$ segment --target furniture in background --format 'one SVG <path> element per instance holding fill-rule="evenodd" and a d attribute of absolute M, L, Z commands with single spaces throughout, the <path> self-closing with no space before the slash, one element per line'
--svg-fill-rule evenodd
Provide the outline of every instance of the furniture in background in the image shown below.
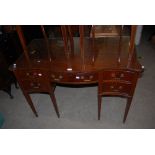
<path fill-rule="evenodd" d="M 16 31 L 12 31 L 6 32 L 4 28 L 4 31 L 3 28 L 6 26 L 3 26 L 0 36 L 0 90 L 2 90 L 8 93 L 11 99 L 12 97 L 13 99 L 13 95 L 11 93 L 11 84 L 14 83 L 16 88 L 18 88 L 17 86 L 17 82 L 15 77 L 13 73 L 9 70 L 9 66 L 13 63 L 14 63 L 21 53 L 20 43 L 17 35 Z"/>
<path fill-rule="evenodd" d="M 4 119 L 3 115 L 0 113 L 0 129 L 3 125 L 5 120 Z"/>
<path fill-rule="evenodd" d="M 0 53 L 0 90 L 2 90 L 8 93 L 11 99 L 12 97 L 13 99 L 13 95 L 11 93 L 11 85 L 13 82 L 16 86 L 17 87 L 16 79 L 15 78 L 12 72 L 8 70 L 8 64 L 7 66 L 6 61 L 2 53 Z"/>
<path fill-rule="evenodd" d="M 66 26 L 64 25 L 59 27 L 61 33 L 61 37 L 56 37 L 51 35 L 51 38 L 47 33 L 48 31 L 41 25 L 40 30 L 42 33 L 42 38 L 34 39 L 27 45 L 22 30 L 20 26 L 17 26 L 17 30 L 23 49 L 24 53 L 16 62 L 13 66 L 12 69 L 18 81 L 22 91 L 29 104 L 31 108 L 37 117 L 37 113 L 31 100 L 28 93 L 48 92 L 54 99 L 52 100 L 57 114 L 59 116 L 58 110 L 54 94 L 54 85 L 59 84 L 74 84 L 72 85 L 90 84 L 94 83 L 98 84 L 98 119 L 100 119 L 101 105 L 101 97 L 105 95 L 116 96 L 122 96 L 128 98 L 128 102 L 126 108 L 123 122 L 125 122 L 137 82 L 138 79 L 142 70 L 142 67 L 139 63 L 136 56 L 136 52 L 134 46 L 134 41 L 136 29 L 136 25 L 131 27 L 131 35 L 123 32 L 125 31 L 124 27 L 120 26 L 117 35 L 111 34 L 111 37 L 95 37 L 95 26 L 91 26 L 87 27 L 83 26 L 78 26 L 79 31 L 78 36 L 74 35 L 73 31 L 72 26 Z M 89 36 L 85 34 L 85 29 L 86 31 L 88 27 Z"/>

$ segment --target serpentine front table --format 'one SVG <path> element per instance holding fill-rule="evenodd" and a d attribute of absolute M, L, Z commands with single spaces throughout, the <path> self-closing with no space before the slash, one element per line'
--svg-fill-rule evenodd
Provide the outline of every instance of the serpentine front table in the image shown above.
<path fill-rule="evenodd" d="M 25 46 L 21 29 L 20 27 L 16 27 L 25 53 L 14 63 L 12 69 L 17 79 L 22 91 L 26 98 L 29 104 L 36 116 L 38 116 L 31 99 L 29 93 L 45 92 L 49 93 L 53 102 L 54 107 L 59 118 L 59 113 L 54 94 L 54 89 L 57 83 L 66 84 L 90 84 L 94 83 L 98 84 L 98 119 L 100 119 L 101 103 L 101 96 L 119 96 L 126 97 L 128 101 L 127 104 L 124 117 L 124 122 L 125 122 L 129 109 L 137 82 L 138 78 L 139 78 L 142 71 L 142 67 L 138 62 L 135 49 L 131 52 L 131 44 L 132 36 L 128 35 L 121 36 L 107 37 L 83 37 L 81 41 L 81 37 L 72 37 L 73 44 L 73 48 L 69 50 L 65 50 L 64 40 L 61 38 L 47 38 L 47 37 L 43 28 L 44 38 L 32 40 L 27 46 Z"/>

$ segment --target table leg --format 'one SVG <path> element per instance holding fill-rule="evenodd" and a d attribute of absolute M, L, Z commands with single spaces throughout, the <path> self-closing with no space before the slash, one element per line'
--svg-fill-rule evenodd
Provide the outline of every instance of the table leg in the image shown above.
<path fill-rule="evenodd" d="M 98 95 L 98 120 L 100 120 L 101 107 L 102 100 L 102 96 L 100 95 Z"/>
<path fill-rule="evenodd" d="M 32 110 L 36 117 L 38 117 L 38 115 L 36 111 L 32 101 L 29 94 L 27 92 L 23 92 L 24 95 L 26 99 Z"/>
<path fill-rule="evenodd" d="M 132 97 L 128 97 L 130 98 L 127 98 L 127 102 L 125 110 L 124 119 L 123 118 L 123 123 L 125 123 L 129 110 L 131 105 L 132 99 Z"/>
<path fill-rule="evenodd" d="M 59 112 L 56 101 L 55 95 L 53 93 L 49 93 L 54 107 L 57 115 L 59 119 L 60 116 Z"/>

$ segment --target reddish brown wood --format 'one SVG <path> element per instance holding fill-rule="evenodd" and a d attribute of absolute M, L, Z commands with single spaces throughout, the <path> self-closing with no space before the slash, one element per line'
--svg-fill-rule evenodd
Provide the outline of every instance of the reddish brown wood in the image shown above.
<path fill-rule="evenodd" d="M 20 41 L 24 52 L 24 54 L 29 65 L 30 65 L 30 61 L 28 53 L 25 39 L 22 31 L 21 26 L 17 25 L 16 28 Z"/>
<path fill-rule="evenodd" d="M 117 96 L 126 97 L 128 100 L 126 107 L 124 118 L 124 122 L 125 122 L 131 103 L 131 98 L 133 97 L 138 78 L 140 73 L 142 69 L 137 59 L 133 45 L 135 45 L 130 42 L 134 42 L 134 33 L 136 32 L 134 28 L 132 28 L 132 36 L 124 36 L 121 29 L 119 35 L 114 37 L 108 37 L 98 38 L 85 37 L 84 31 L 86 26 L 79 26 L 79 37 L 73 37 L 70 25 L 69 27 L 65 25 L 61 26 L 63 41 L 62 43 L 62 38 L 58 38 L 48 39 L 42 26 L 42 30 L 44 35 L 44 39 L 40 39 L 34 40 L 28 45 L 27 49 L 33 59 L 31 59 L 31 64 L 32 68 L 27 68 L 25 57 L 20 57 L 16 62 L 16 67 L 12 68 L 15 74 L 23 91 L 28 93 L 35 92 L 48 92 L 50 95 L 56 112 L 59 118 L 59 114 L 54 93 L 54 88 L 53 84 L 61 83 L 62 84 L 87 84 L 98 83 L 98 119 L 100 119 L 101 112 L 102 96 Z M 49 61 L 48 56 L 47 47 L 43 45 L 45 40 L 49 41 L 48 42 L 49 48 L 49 52 L 53 54 L 53 57 L 51 57 L 51 61 Z M 39 55 L 39 62 L 37 56 L 33 53 L 33 49 L 40 52 Z M 130 61 L 129 57 L 130 53 L 132 56 L 132 61 Z M 70 56 L 72 50 L 74 54 Z M 28 101 L 31 106 L 32 109 L 32 103 Z M 132 46 L 129 48 L 129 42 Z M 21 33 L 19 33 L 20 38 L 21 37 Z M 131 48 L 132 47 L 132 55 L 131 52 Z"/>
<path fill-rule="evenodd" d="M 95 25 L 92 25 L 91 31 L 92 35 L 93 40 L 95 37 Z"/>
<path fill-rule="evenodd" d="M 135 49 L 135 38 L 137 27 L 138 26 L 134 25 L 131 27 L 131 35 L 130 40 L 129 53 L 128 64 L 129 66 L 132 60 L 133 62 L 135 51 L 134 52 Z"/>
<path fill-rule="evenodd" d="M 56 99 L 54 93 L 52 93 L 52 91 L 49 93 L 53 104 L 58 117 L 59 119 L 60 116 L 58 108 L 56 101 Z"/>
<path fill-rule="evenodd" d="M 98 95 L 98 120 L 100 120 L 101 110 L 102 98 L 102 96 L 100 95 Z"/>
<path fill-rule="evenodd" d="M 91 35 L 90 36 L 98 38 L 103 37 L 108 37 L 119 36 L 120 34 L 120 26 L 118 25 L 93 25 L 91 31 Z"/>
<path fill-rule="evenodd" d="M 129 110 L 132 102 L 132 97 L 128 97 L 130 98 L 127 98 L 127 102 L 125 110 L 124 118 L 123 119 L 123 123 L 125 123 Z"/>
<path fill-rule="evenodd" d="M 71 26 L 68 25 L 67 28 L 68 28 L 68 32 L 69 36 L 70 45 L 69 48 L 70 46 L 70 51 L 73 56 L 74 54 L 74 43 L 72 30 Z"/>
<path fill-rule="evenodd" d="M 48 54 L 49 61 L 51 61 L 51 54 L 49 54 L 53 52 L 50 52 L 50 48 L 49 45 L 50 47 L 49 43 L 48 38 L 43 25 L 41 25 L 41 29 L 46 43 Z"/>
<path fill-rule="evenodd" d="M 125 123 L 127 116 L 131 103 L 134 93 L 138 77 L 139 77 L 139 72 L 135 71 L 115 70 L 111 70 L 113 71 L 104 71 L 99 73 L 99 79 L 98 96 L 99 100 L 98 101 L 99 107 L 100 107 L 98 116 L 100 117 L 97 119 L 100 119 L 101 105 L 101 97 L 104 96 L 117 96 L 126 97 L 127 99 L 127 103 L 125 112 L 123 122 Z"/>
<path fill-rule="evenodd" d="M 49 93 L 54 106 L 56 112 L 58 117 L 60 117 L 57 105 L 55 98 L 54 92 L 55 86 L 52 82 L 51 84 L 47 76 L 48 74 L 48 72 L 43 70 L 29 69 L 25 69 L 27 70 L 14 70 L 14 72 L 18 81 L 19 85 L 20 86 L 27 101 L 35 115 L 38 116 L 37 112 L 36 111 L 32 101 L 29 95 L 31 93 L 37 93 L 44 92 Z"/>
<path fill-rule="evenodd" d="M 82 58 L 84 57 L 84 26 L 80 25 L 79 27 L 80 39 L 80 44 L 79 47 L 80 45 L 80 50 Z"/>
<path fill-rule="evenodd" d="M 23 95 L 24 95 L 27 101 L 27 102 L 31 108 L 36 117 L 38 117 L 38 115 L 32 101 L 30 97 L 29 93 L 28 93 L 24 91 L 23 90 Z"/>
<path fill-rule="evenodd" d="M 121 26 L 120 25 L 119 36 L 120 37 L 119 42 L 118 55 L 118 67 L 120 64 L 120 56 L 122 48 L 122 37 L 123 27 Z"/>
<path fill-rule="evenodd" d="M 135 38 L 137 27 L 138 26 L 134 25 L 131 27 L 131 35 L 130 46 L 130 50 L 129 51 L 131 54 L 131 56 L 134 51 L 135 43 Z"/>
<path fill-rule="evenodd" d="M 37 93 L 44 92 L 49 93 L 54 106 L 56 112 L 58 117 L 60 117 L 58 109 L 56 102 L 54 93 L 55 85 L 50 83 L 50 78 L 49 80 L 48 73 L 49 73 L 46 68 L 42 70 L 41 68 L 35 69 L 35 68 L 33 65 L 33 64 L 29 58 L 28 51 L 30 54 L 29 48 L 27 48 L 23 34 L 22 30 L 20 26 L 17 26 L 17 30 L 21 43 L 23 47 L 26 58 L 26 60 L 28 59 L 28 63 L 31 63 L 31 68 L 30 66 L 26 66 L 26 61 L 23 63 L 25 67 L 25 68 L 20 70 L 20 66 L 19 69 L 14 66 L 14 70 L 13 70 L 16 77 L 22 90 L 25 97 L 32 110 L 37 117 L 38 115 L 32 101 L 29 95 L 29 93 Z M 43 48 L 47 48 L 47 57 L 49 62 L 51 61 L 50 55 L 50 51 L 49 46 L 48 39 L 43 26 L 41 26 L 41 29 L 43 33 L 44 38 L 46 43 L 46 47 Z M 46 49 L 44 49 L 45 50 L 46 52 Z M 18 63 L 17 64 L 18 66 Z"/>
<path fill-rule="evenodd" d="M 68 33 L 67 29 L 65 25 L 64 25 L 62 26 L 61 27 L 62 35 L 64 43 L 64 47 L 66 54 L 69 50 L 68 49 Z"/>

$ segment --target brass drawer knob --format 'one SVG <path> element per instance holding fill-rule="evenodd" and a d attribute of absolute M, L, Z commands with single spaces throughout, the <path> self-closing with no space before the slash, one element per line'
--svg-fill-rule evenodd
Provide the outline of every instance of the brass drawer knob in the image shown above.
<path fill-rule="evenodd" d="M 120 86 L 119 85 L 119 89 L 122 89 L 124 87 Z"/>
<path fill-rule="evenodd" d="M 93 79 L 93 75 L 92 75 L 88 77 L 90 78 L 88 79 Z"/>
<path fill-rule="evenodd" d="M 40 83 L 30 83 L 31 86 L 36 89 L 39 88 L 40 88 Z"/>
<path fill-rule="evenodd" d="M 84 76 L 81 76 L 81 79 L 84 79 Z"/>
<path fill-rule="evenodd" d="M 53 78 L 55 78 L 55 75 L 53 74 L 50 76 Z"/>
<path fill-rule="evenodd" d="M 85 78 L 84 82 L 90 82 L 92 80 L 86 79 Z"/>
<path fill-rule="evenodd" d="M 64 77 L 61 75 L 60 74 L 59 79 L 62 79 Z"/>
<path fill-rule="evenodd" d="M 60 81 L 61 80 L 57 78 L 53 79 L 56 81 Z"/>
<path fill-rule="evenodd" d="M 114 89 L 114 86 L 110 86 L 111 89 Z"/>
<path fill-rule="evenodd" d="M 75 77 L 76 79 L 80 79 L 80 77 L 78 76 Z"/>
<path fill-rule="evenodd" d="M 27 72 L 26 75 L 29 76 L 31 74 Z"/>
<path fill-rule="evenodd" d="M 42 75 L 42 73 L 40 73 L 37 75 L 41 77 Z"/>
<path fill-rule="evenodd" d="M 120 76 L 120 77 L 124 77 L 124 76 L 123 72 Z"/>
<path fill-rule="evenodd" d="M 115 73 L 112 73 L 111 75 L 113 78 L 116 77 Z"/>

